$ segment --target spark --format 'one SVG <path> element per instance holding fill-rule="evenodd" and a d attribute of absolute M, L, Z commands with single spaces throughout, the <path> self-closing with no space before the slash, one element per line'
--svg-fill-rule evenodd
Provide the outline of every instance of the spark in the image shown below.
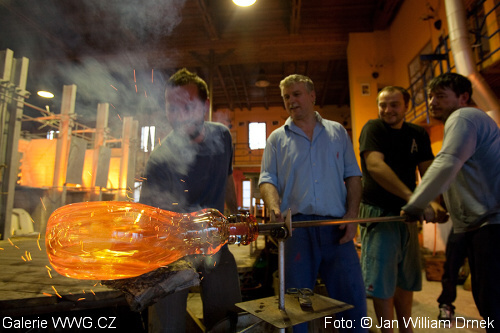
<path fill-rule="evenodd" d="M 148 97 L 147 94 L 146 90 L 144 91 L 145 97 L 146 99 Z"/>
<path fill-rule="evenodd" d="M 45 266 L 49 271 L 53 270 L 48 266 L 47 265 Z"/>
<path fill-rule="evenodd" d="M 34 225 L 35 222 L 33 219 L 33 218 L 30 217 L 31 220 Z"/>
<path fill-rule="evenodd" d="M 51 276 L 50 270 L 47 270 L 47 272 L 50 278 L 52 279 L 52 274 Z"/>
<path fill-rule="evenodd" d="M 45 211 L 47 210 L 42 198 L 41 196 L 40 199 L 40 200 Z"/>
<path fill-rule="evenodd" d="M 54 295 L 52 295 L 48 293 L 43 292 L 42 294 L 46 296 L 52 297 Z"/>
<path fill-rule="evenodd" d="M 60 298 L 62 298 L 62 296 L 57 292 L 56 288 L 52 285 L 52 288 L 57 296 Z"/>
<path fill-rule="evenodd" d="M 158 142 L 161 147 L 161 141 L 159 137 Z"/>
<path fill-rule="evenodd" d="M 95 292 L 91 289 L 90 288 L 90 292 L 95 296 Z"/>
<path fill-rule="evenodd" d="M 77 299 L 77 301 L 81 301 L 86 299 L 87 298 L 82 298 L 84 297 Z"/>
<path fill-rule="evenodd" d="M 42 234 L 38 233 L 37 244 L 38 247 L 41 252 L 42 250 L 39 242 L 40 240 L 40 235 Z"/>
<path fill-rule="evenodd" d="M 27 260 L 23 257 L 25 256 L 21 256 L 22 260 L 26 262 Z"/>
<path fill-rule="evenodd" d="M 19 249 L 19 247 L 12 242 L 10 238 L 8 238 L 9 243 L 16 248 Z"/>
<path fill-rule="evenodd" d="M 0 248 L 0 250 L 4 250 L 4 248 Z"/>
<path fill-rule="evenodd" d="M 122 119 L 118 113 L 117 115 L 120 121 L 122 121 Z"/>
<path fill-rule="evenodd" d="M 173 201 L 172 205 L 178 205 L 178 203 L 174 202 Z"/>
<path fill-rule="evenodd" d="M 135 84 L 135 88 L 136 94 L 138 92 L 137 85 L 138 84 Z"/>
<path fill-rule="evenodd" d="M 136 73 L 134 68 L 133 72 L 134 76 L 134 81 L 136 84 Z"/>
<path fill-rule="evenodd" d="M 117 91 L 118 89 L 112 85 L 109 85 Z"/>
<path fill-rule="evenodd" d="M 110 104 L 115 110 L 116 108 L 111 102 Z"/>
<path fill-rule="evenodd" d="M 152 83 L 154 83 L 154 69 L 152 69 L 151 74 Z"/>

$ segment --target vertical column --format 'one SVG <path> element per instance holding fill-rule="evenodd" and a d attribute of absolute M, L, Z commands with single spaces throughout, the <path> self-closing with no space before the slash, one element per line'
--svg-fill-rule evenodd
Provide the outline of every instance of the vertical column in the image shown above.
<path fill-rule="evenodd" d="M 9 194 L 5 180 L 8 180 L 7 147 L 8 143 L 7 141 L 9 113 L 8 109 L 12 99 L 13 85 L 11 82 L 11 78 L 13 58 L 13 51 L 8 49 L 0 52 L 0 173 L 2 182 L 0 191 L 0 239 L 7 239 L 10 232 L 11 218 L 12 207 L 8 207 L 7 203 Z"/>
<path fill-rule="evenodd" d="M 24 99 L 28 97 L 29 93 L 25 90 L 27 80 L 29 60 L 27 58 L 13 59 L 13 51 L 7 50 L 1 54 L 4 60 L 3 73 L 1 73 L 2 97 L 0 101 L 1 122 L 0 127 L 1 129 L 0 136 L 2 155 L 1 159 L 2 173 L 0 217 L 0 230 L 2 239 L 10 236 L 12 210 L 14 203 L 15 188 L 17 179 L 19 163 L 18 148 L 24 104 Z"/>
<path fill-rule="evenodd" d="M 95 188 L 96 184 L 97 173 L 99 158 L 99 153 L 101 148 L 104 144 L 106 133 L 106 129 L 108 125 L 109 113 L 109 103 L 99 103 L 97 111 L 96 130 L 94 142 L 94 150 L 92 164 L 92 179 L 91 186 Z"/>
<path fill-rule="evenodd" d="M 137 156 L 138 142 L 139 124 L 139 120 L 133 120 L 131 128 L 130 142 L 129 147 L 129 156 L 127 178 L 127 190 L 129 193 L 128 197 L 133 201 L 135 184 L 136 162 Z"/>
<path fill-rule="evenodd" d="M 134 149 L 137 136 L 138 122 L 133 120 L 133 117 L 124 117 L 122 135 L 122 153 L 120 166 L 119 187 L 119 200 L 128 201 L 127 191 L 131 191 L 133 184 L 133 176 L 135 173 L 135 149 Z"/>
<path fill-rule="evenodd" d="M 56 192 L 62 192 L 62 199 L 61 203 L 65 204 L 65 186 L 67 169 L 71 137 L 72 115 L 73 117 L 75 111 L 76 89 L 77 89 L 76 85 L 65 85 L 63 88 L 63 93 L 61 105 L 61 119 L 59 127 L 59 133 L 57 143 L 55 164 L 53 182 L 53 186 L 56 190 Z"/>

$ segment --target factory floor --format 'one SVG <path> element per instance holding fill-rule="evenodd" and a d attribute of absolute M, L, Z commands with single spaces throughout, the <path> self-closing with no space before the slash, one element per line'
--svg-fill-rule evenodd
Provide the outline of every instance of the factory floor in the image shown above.
<path fill-rule="evenodd" d="M 464 289 L 460 284 L 457 289 L 457 299 L 455 303 L 457 320 L 452 322 L 458 326 L 450 328 L 432 328 L 432 321 L 437 319 L 438 311 L 438 306 L 436 299 L 439 295 L 441 291 L 441 283 L 437 281 L 428 281 L 423 270 L 423 290 L 414 294 L 412 317 L 414 321 L 414 332 L 433 332 L 437 333 L 442 332 L 450 333 L 457 332 L 463 333 L 476 332 L 485 332 L 485 329 L 477 328 L 478 321 L 482 319 L 479 315 L 470 291 Z M 188 311 L 190 315 L 188 326 L 190 332 L 203 332 L 199 327 L 203 327 L 202 320 L 202 306 L 199 294 L 195 292 L 190 294 L 188 301 Z M 238 328 L 239 332 L 277 332 L 280 330 L 275 329 L 271 326 L 259 321 L 256 317 L 243 313 L 240 317 Z M 257 243 L 257 250 L 244 247 L 231 246 L 230 248 L 235 256 L 239 267 L 243 265 L 243 271 L 249 269 L 248 265 L 254 261 L 259 252 L 264 247 L 263 243 Z M 372 318 L 372 327 L 368 332 L 380 332 L 380 329 L 375 326 L 378 324 L 371 299 L 367 299 L 368 311 L 368 316 Z M 324 319 L 316 319 L 313 325 L 317 328 L 310 330 L 312 332 L 331 332 L 332 328 L 325 330 L 319 327 L 324 323 Z M 226 328 L 223 328 L 219 331 L 224 332 Z"/>

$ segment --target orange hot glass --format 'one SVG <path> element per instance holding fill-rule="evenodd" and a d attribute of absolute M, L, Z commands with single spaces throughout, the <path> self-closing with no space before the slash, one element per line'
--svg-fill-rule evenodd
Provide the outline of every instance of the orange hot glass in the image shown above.
<path fill-rule="evenodd" d="M 59 274 L 72 278 L 96 280 L 108 280 L 135 277 L 169 264 L 187 255 L 196 254 L 210 255 L 215 253 L 226 243 L 247 245 L 258 237 L 258 225 L 252 216 L 239 215 L 226 217 L 215 209 L 205 209 L 191 213 L 177 213 L 138 203 L 115 201 L 97 201 L 71 204 L 56 209 L 49 218 L 45 237 L 46 249 L 50 263 Z"/>

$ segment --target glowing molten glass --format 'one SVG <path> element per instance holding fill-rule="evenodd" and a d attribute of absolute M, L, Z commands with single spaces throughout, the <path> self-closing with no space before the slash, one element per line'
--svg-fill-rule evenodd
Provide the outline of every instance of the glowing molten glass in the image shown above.
<path fill-rule="evenodd" d="M 168 211 L 137 203 L 114 201 L 99 201 L 70 204 L 59 208 L 53 212 L 48 221 L 46 236 L 46 248 L 50 263 L 59 274 L 76 279 L 107 280 L 135 277 L 169 264 L 187 255 L 194 254 L 214 254 L 226 243 L 247 245 L 258 237 L 258 225 L 252 216 L 237 216 L 240 222 L 230 223 L 229 220 L 236 220 L 235 216 L 226 217 L 215 209 L 206 209 L 186 214 Z"/>

